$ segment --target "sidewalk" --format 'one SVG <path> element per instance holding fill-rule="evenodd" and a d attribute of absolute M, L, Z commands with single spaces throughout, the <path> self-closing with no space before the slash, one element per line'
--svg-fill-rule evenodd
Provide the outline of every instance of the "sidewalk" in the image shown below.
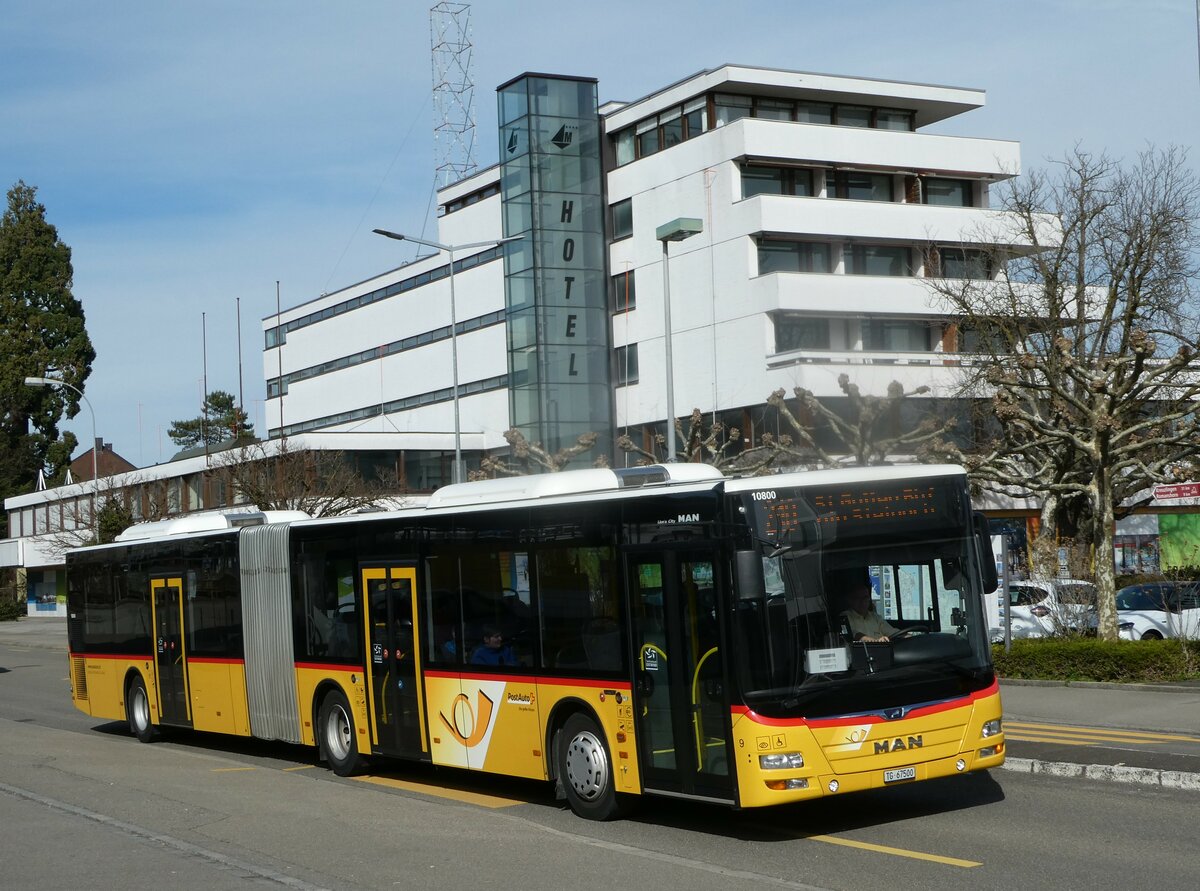
<path fill-rule="evenodd" d="M 0 621 L 0 644 L 49 649 L 67 650 L 67 620 L 62 617 L 47 617 L 34 616 L 22 618 L 16 621 Z"/>

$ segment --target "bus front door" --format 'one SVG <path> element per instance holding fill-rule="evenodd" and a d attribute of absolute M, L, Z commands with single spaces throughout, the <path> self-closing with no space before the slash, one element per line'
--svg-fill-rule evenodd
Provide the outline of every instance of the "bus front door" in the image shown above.
<path fill-rule="evenodd" d="M 150 582 L 155 633 L 155 681 L 159 719 L 165 723 L 178 726 L 190 726 L 192 722 L 190 706 L 184 619 L 183 585 L 181 577 L 153 577 Z"/>
<path fill-rule="evenodd" d="M 428 752 L 424 723 L 424 706 L 418 654 L 420 644 L 416 614 L 416 568 L 410 565 L 367 566 L 360 570 L 367 609 L 366 621 L 367 681 L 370 700 L 372 749 L 381 753 L 420 758 Z"/>
<path fill-rule="evenodd" d="M 635 648 L 634 706 L 641 774 L 645 790 L 728 801 L 733 797 L 729 758 L 730 714 L 724 687 L 724 669 L 720 646 L 714 567 L 709 554 L 685 550 L 631 552 L 628 561 L 631 597 L 630 612 Z"/>

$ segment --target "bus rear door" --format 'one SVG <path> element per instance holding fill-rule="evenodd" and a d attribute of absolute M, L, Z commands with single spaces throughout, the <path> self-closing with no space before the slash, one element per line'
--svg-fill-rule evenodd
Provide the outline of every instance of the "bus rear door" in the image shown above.
<path fill-rule="evenodd" d="M 191 726 L 192 720 L 189 692 L 184 616 L 183 585 L 181 576 L 151 577 L 150 585 L 152 597 L 153 625 L 155 629 L 155 684 L 157 692 L 159 718 L 163 723 L 179 726 Z"/>
<path fill-rule="evenodd" d="M 418 656 L 420 643 L 416 612 L 416 568 L 410 565 L 363 566 L 361 574 L 366 610 L 367 681 L 370 701 L 372 747 L 383 753 L 420 758 L 428 752 L 424 723 L 424 706 Z"/>
<path fill-rule="evenodd" d="M 724 661 L 720 650 L 719 615 L 716 597 L 718 581 L 710 551 L 656 548 L 652 550 L 629 550 L 627 560 L 631 596 L 630 613 L 635 651 L 634 711 L 639 745 L 639 761 L 644 790 L 728 802 L 734 797 L 730 771 L 730 715 L 724 680 Z"/>

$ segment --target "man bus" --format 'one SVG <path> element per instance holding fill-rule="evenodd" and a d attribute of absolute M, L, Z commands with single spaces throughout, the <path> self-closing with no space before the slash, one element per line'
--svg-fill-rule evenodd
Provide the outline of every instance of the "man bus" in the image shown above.
<path fill-rule="evenodd" d="M 758 807 L 993 768 L 1004 760 L 1000 697 L 987 637 L 985 598 L 997 586 L 986 526 L 971 510 L 965 471 L 951 466 L 872 467 L 728 480 L 710 466 L 688 464 L 611 470 L 586 470 L 445 486 L 422 507 L 315 521 L 291 515 L 213 514 L 132 527 L 114 544 L 74 550 L 67 555 L 72 698 L 77 708 L 97 718 L 124 719 L 138 738 L 149 742 L 165 728 L 186 728 L 308 744 L 341 776 L 360 772 L 371 757 L 399 758 L 554 782 L 575 812 L 590 819 L 613 818 L 633 797 L 658 795 Z M 886 641 L 855 639 L 845 621 L 845 595 L 853 580 L 870 581 L 872 607 L 896 631 Z"/>

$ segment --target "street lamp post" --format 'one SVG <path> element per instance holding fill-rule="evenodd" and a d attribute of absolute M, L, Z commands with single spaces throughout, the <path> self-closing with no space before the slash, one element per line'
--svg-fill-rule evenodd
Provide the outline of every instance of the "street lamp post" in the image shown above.
<path fill-rule="evenodd" d="M 454 262 L 455 252 L 476 248 L 489 247 L 517 240 L 523 236 L 512 236 L 484 241 L 463 244 L 451 245 L 381 229 L 373 229 L 375 233 L 392 239 L 412 242 L 446 252 L 449 257 L 449 273 L 451 329 L 452 373 L 455 453 L 453 482 L 458 483 L 464 480 L 461 451 L 461 426 L 460 417 L 456 309 L 455 305 Z"/>
<path fill-rule="evenodd" d="M 91 420 L 92 436 L 92 444 L 93 494 L 90 514 L 93 528 L 98 540 L 98 520 L 96 516 L 96 503 L 99 483 L 95 413 L 86 396 L 79 388 L 59 378 L 29 376 L 24 379 L 25 385 L 37 388 L 59 386 L 69 389 L 78 394 L 88 409 Z"/>
<path fill-rule="evenodd" d="M 657 228 L 656 237 L 662 244 L 663 255 L 664 311 L 664 335 L 666 368 L 667 436 L 667 461 L 673 463 L 676 459 L 675 413 L 674 409 L 671 307 L 668 246 L 670 242 L 682 241 L 701 232 L 703 228 L 701 219 L 695 218 L 678 218 Z"/>

